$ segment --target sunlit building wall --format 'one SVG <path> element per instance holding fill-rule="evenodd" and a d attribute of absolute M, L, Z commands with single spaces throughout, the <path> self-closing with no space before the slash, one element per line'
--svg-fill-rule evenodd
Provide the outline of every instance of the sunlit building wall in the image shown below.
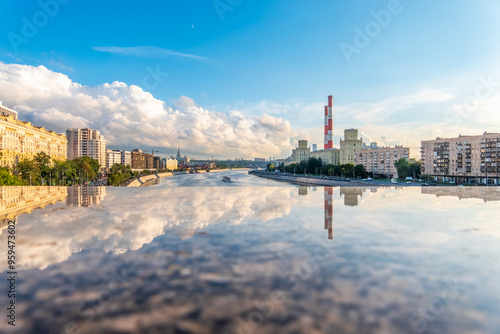
<path fill-rule="evenodd" d="M 344 139 L 340 141 L 340 164 L 354 164 L 355 152 L 356 151 L 362 148 L 362 139 L 358 138 L 358 129 L 345 129 L 344 132 Z"/>
<path fill-rule="evenodd" d="M 20 160 L 25 159 L 33 159 L 36 154 L 43 152 L 50 156 L 54 160 L 65 161 L 67 157 L 67 141 L 66 136 L 62 134 L 58 134 L 53 131 L 47 130 L 42 127 L 35 126 L 28 122 L 21 121 L 17 119 L 17 113 L 13 110 L 0 105 L 0 166 L 5 167 L 15 167 Z"/>

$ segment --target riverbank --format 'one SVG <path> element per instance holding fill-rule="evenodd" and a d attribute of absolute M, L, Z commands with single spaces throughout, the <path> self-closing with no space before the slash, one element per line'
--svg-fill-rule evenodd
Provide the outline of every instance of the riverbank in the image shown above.
<path fill-rule="evenodd" d="M 359 187 L 369 188 L 380 187 L 388 187 L 393 186 L 398 187 L 407 186 L 402 184 L 379 184 L 358 180 L 334 180 L 325 178 L 309 176 L 288 174 L 276 173 L 270 173 L 265 171 L 261 171 L 253 170 L 248 173 L 259 177 L 271 179 L 276 181 L 287 182 L 302 185 L 325 186 Z"/>

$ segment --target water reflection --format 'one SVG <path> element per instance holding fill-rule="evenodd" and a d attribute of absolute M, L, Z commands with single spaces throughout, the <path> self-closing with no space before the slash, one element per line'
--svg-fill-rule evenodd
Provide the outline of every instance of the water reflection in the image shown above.
<path fill-rule="evenodd" d="M 421 190 L 422 194 L 431 194 L 437 197 L 444 196 L 449 196 L 456 197 L 460 199 L 482 199 L 485 203 L 491 201 L 500 201 L 500 187 L 471 186 L 465 187 L 457 187 L 452 186 L 448 187 L 422 187 Z"/>
<path fill-rule="evenodd" d="M 26 187 L 0 187 L 0 219 L 1 223 L 0 230 L 6 229 L 9 220 L 12 221 L 17 222 L 17 216 L 30 213 L 33 209 L 43 208 L 47 205 L 56 203 L 65 200 L 67 196 L 67 191 L 66 187 L 55 186 L 51 187 L 32 186 L 32 187 L 24 186 Z"/>
<path fill-rule="evenodd" d="M 436 198 L 417 188 L 389 189 L 278 186 L 250 187 L 251 180 L 241 177 L 242 182 L 222 187 L 215 177 L 209 187 L 170 187 L 172 181 L 149 188 L 60 189 L 61 200 L 19 217 L 17 228 L 22 295 L 19 306 L 19 316 L 23 321 L 18 332 L 63 332 L 68 328 L 85 333 L 177 333 L 267 333 L 286 332 L 309 333 L 414 333 L 425 318 L 427 333 L 494 333 L 500 324 L 496 317 L 500 309 L 500 293 L 496 279 L 499 275 L 500 229 L 497 222 L 498 203 L 490 201 L 496 190 L 483 190 L 479 197 L 462 200 L 461 194 Z M 443 304 L 439 314 L 429 312 L 450 282 L 460 292 L 454 301 Z M 14 203 L 11 194 L 0 204 L 2 209 Z M 328 229 L 328 239 L 332 239 L 335 224 L 335 242 L 329 242 L 323 233 Z M 434 188 L 435 195 L 450 191 Z M 0 257 L 5 258 L 5 247 L 1 247 Z M 2 232 L 0 243 L 5 245 L 5 236 Z"/>
<path fill-rule="evenodd" d="M 106 187 L 68 187 L 67 191 L 68 195 L 66 203 L 67 206 L 90 207 L 90 206 L 99 205 L 102 200 L 106 194 Z"/>

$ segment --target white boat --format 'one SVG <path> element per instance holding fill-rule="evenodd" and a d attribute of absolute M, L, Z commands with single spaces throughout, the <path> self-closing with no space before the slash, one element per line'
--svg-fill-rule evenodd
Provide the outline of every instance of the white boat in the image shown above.
<path fill-rule="evenodd" d="M 229 177 L 225 176 L 222 178 L 223 183 L 224 182 L 231 182 L 231 179 Z"/>

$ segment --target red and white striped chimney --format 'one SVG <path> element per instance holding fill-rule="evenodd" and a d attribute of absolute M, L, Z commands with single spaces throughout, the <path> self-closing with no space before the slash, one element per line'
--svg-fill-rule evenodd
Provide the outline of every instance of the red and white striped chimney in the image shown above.
<path fill-rule="evenodd" d="M 333 104 L 333 96 L 328 96 L 328 104 L 325 108 L 324 129 L 324 149 L 332 149 L 333 147 L 333 110 L 332 112 Z"/>

